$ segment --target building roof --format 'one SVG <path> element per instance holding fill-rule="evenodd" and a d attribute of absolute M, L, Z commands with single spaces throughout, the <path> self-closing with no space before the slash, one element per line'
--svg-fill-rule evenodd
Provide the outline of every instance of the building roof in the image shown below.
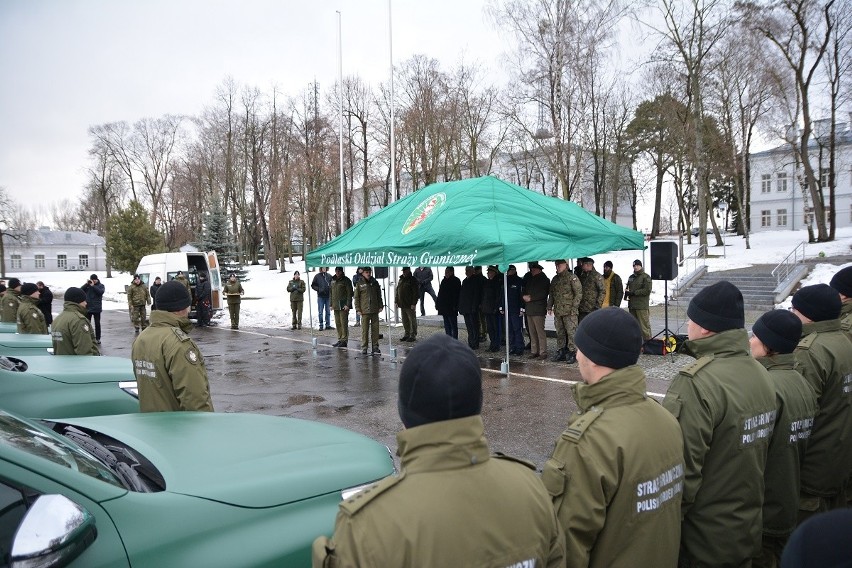
<path fill-rule="evenodd" d="M 7 230 L 3 236 L 4 245 L 11 246 L 29 247 L 50 245 L 105 246 L 105 239 L 95 232 L 65 231 L 56 231 L 43 227 L 35 230 L 19 230 L 15 229 Z"/>

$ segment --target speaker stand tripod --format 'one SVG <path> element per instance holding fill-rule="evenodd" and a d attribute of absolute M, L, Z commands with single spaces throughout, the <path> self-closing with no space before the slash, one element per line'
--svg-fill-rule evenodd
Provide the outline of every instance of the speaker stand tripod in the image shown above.
<path fill-rule="evenodd" d="M 664 335 L 663 346 L 664 355 L 666 350 L 673 357 L 674 352 L 677 347 L 675 334 L 669 329 L 668 308 L 668 295 L 667 291 L 668 285 L 668 278 L 664 282 L 664 327 L 665 328 L 651 338 L 656 340 L 660 335 Z M 675 340 L 675 345 L 670 345 L 670 338 Z"/>

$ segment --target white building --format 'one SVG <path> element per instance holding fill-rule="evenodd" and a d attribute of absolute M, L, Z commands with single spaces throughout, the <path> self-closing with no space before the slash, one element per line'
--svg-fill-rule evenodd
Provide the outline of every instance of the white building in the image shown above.
<path fill-rule="evenodd" d="M 19 272 L 33 272 L 65 270 L 100 271 L 106 270 L 105 239 L 97 234 L 73 231 L 53 231 L 46 227 L 42 227 L 37 230 L 28 230 L 24 231 L 10 230 L 3 237 L 5 273 L 13 275 Z"/>
<path fill-rule="evenodd" d="M 812 221 L 813 208 L 809 192 L 803 198 L 802 188 L 803 172 L 788 143 L 772 149 L 751 154 L 751 195 L 750 228 L 752 232 L 771 230 L 799 230 L 805 227 L 808 220 Z M 852 226 L 852 130 L 844 123 L 838 125 L 836 145 L 835 188 L 836 228 Z M 828 152 L 827 147 L 828 121 L 817 121 L 814 125 L 814 133 L 809 152 L 811 161 L 823 187 L 827 221 L 830 207 L 828 196 Z"/>

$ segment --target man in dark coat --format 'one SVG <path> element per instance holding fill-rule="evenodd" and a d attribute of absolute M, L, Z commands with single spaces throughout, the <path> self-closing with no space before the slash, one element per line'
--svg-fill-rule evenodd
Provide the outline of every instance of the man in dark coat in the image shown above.
<path fill-rule="evenodd" d="M 155 278 L 154 283 L 150 287 L 149 291 L 152 301 L 152 311 L 158 309 L 156 299 L 156 294 L 162 285 L 161 279 L 159 276 Z"/>
<path fill-rule="evenodd" d="M 522 298 L 523 292 L 523 281 L 521 277 L 517 275 L 517 270 L 515 265 L 509 265 L 506 279 L 507 289 L 508 335 L 509 340 L 510 354 L 515 355 L 522 355 L 524 348 L 522 308 L 524 308 L 524 303 Z"/>
<path fill-rule="evenodd" d="M 52 325 L 53 320 L 52 311 L 52 307 L 53 295 L 51 291 L 42 281 L 38 281 L 36 284 L 40 292 L 38 303 L 38 307 L 44 316 L 45 317 L 45 321 L 48 326 Z"/>
<path fill-rule="evenodd" d="M 475 350 L 479 348 L 479 307 L 481 302 L 482 292 L 482 281 L 477 276 L 473 266 L 467 266 L 465 269 L 466 278 L 462 281 L 460 290 L 458 310 L 463 315 L 467 332 L 467 339 L 469 347 Z"/>
<path fill-rule="evenodd" d="M 446 334 L 454 338 L 458 339 L 458 326 L 459 300 L 462 283 L 454 274 L 454 267 L 447 267 L 445 270 L 445 275 L 440 284 L 437 298 L 436 307 L 439 315 L 443 317 L 444 326 Z"/>
<path fill-rule="evenodd" d="M 196 287 L 196 308 L 197 324 L 199 327 L 210 326 L 212 302 L 211 304 L 211 287 L 205 273 L 202 272 L 198 274 L 198 279 Z"/>
<path fill-rule="evenodd" d="M 417 280 L 419 287 L 419 300 L 421 316 L 425 316 L 424 302 L 424 298 L 427 293 L 431 296 L 437 307 L 437 298 L 432 285 L 433 275 L 431 268 L 426 266 L 422 266 L 415 269 L 413 276 Z"/>
<path fill-rule="evenodd" d="M 490 341 L 488 351 L 491 352 L 498 352 L 502 343 L 503 331 L 503 277 L 495 264 L 487 268 L 487 279 L 484 285 L 482 301 L 480 306 L 481 312 L 485 315 L 488 335 Z"/>
<path fill-rule="evenodd" d="M 91 274 L 89 280 L 80 288 L 86 294 L 87 310 L 87 316 L 91 324 L 92 322 L 95 330 L 95 344 L 100 345 L 101 341 L 101 324 L 102 302 L 102 297 L 105 291 L 105 287 L 99 280 L 97 274 Z"/>

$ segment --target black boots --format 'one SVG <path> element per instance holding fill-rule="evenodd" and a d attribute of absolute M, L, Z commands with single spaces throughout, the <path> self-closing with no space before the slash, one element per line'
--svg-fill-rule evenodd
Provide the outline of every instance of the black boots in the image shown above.
<path fill-rule="evenodd" d="M 564 361 L 566 360 L 566 357 L 568 352 L 567 348 L 560 348 L 557 352 L 555 356 L 551 359 L 553 362 Z"/>

